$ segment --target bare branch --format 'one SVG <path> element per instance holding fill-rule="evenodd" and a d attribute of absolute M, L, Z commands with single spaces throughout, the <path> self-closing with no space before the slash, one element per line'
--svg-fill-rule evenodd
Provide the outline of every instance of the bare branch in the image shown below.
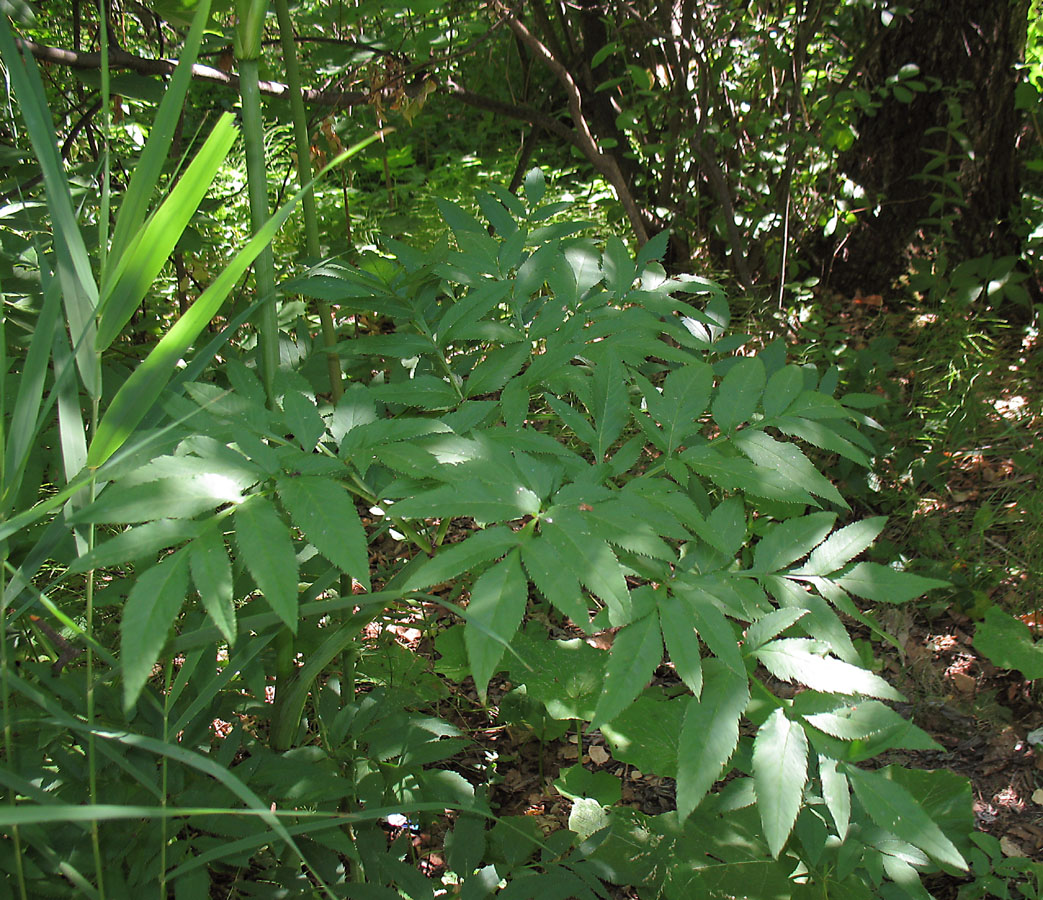
<path fill-rule="evenodd" d="M 19 39 L 17 44 L 41 61 L 81 69 L 99 69 L 101 65 L 101 54 L 94 52 L 81 52 L 43 45 L 24 39 Z M 133 71 L 139 74 L 166 76 L 172 74 L 177 65 L 177 60 L 154 59 L 137 56 L 112 47 L 109 51 L 110 68 Z M 364 105 L 368 103 L 370 97 L 364 92 L 346 92 L 303 89 L 305 102 L 335 108 Z M 239 87 L 238 75 L 198 63 L 192 66 L 192 74 L 195 79 L 237 91 Z M 288 97 L 289 88 L 286 84 L 270 81 L 261 81 L 260 86 L 261 93 L 272 97 Z"/>
<path fill-rule="evenodd" d="M 644 217 L 628 186 L 616 160 L 612 157 L 601 152 L 591 132 L 582 108 L 582 95 L 570 72 L 538 38 L 530 32 L 520 20 L 512 16 L 506 20 L 508 25 L 522 43 L 549 68 L 566 91 L 570 113 L 574 126 L 579 148 L 595 168 L 604 175 L 613 188 L 626 213 L 639 244 L 644 245 L 649 237 Z"/>

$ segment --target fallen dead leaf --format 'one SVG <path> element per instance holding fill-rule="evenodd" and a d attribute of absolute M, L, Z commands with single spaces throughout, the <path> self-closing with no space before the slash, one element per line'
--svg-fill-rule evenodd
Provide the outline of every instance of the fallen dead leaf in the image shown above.
<path fill-rule="evenodd" d="M 1001 851 L 1008 857 L 1027 857 L 1027 854 L 1019 844 L 1008 837 L 1004 836 L 1000 841 Z"/>
<path fill-rule="evenodd" d="M 976 679 L 972 676 L 963 672 L 953 672 L 950 676 L 954 686 L 961 694 L 968 695 L 973 695 L 976 690 Z"/>
<path fill-rule="evenodd" d="M 604 764 L 610 759 L 610 755 L 604 747 L 599 745 L 594 745 L 589 748 L 588 753 L 589 758 L 594 764 L 599 766 Z"/>

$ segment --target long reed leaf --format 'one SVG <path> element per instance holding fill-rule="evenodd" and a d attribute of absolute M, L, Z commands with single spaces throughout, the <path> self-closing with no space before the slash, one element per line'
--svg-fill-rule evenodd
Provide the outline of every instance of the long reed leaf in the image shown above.
<path fill-rule="evenodd" d="M 51 337 L 56 328 L 61 305 L 60 284 L 53 278 L 44 291 L 43 302 L 35 324 L 34 331 L 18 380 L 18 389 L 11 417 L 5 452 L 1 509 L 8 510 L 20 486 L 23 474 L 39 431 L 41 407 L 51 354 Z"/>
<path fill-rule="evenodd" d="M 259 230 L 182 317 L 177 321 L 120 388 L 102 419 L 88 451 L 87 464 L 90 468 L 98 467 L 123 445 L 166 387 L 180 359 L 217 312 L 240 277 L 269 243 L 290 214 L 301 196 L 302 190 L 283 205 L 273 217 Z M 318 177 L 363 149 L 380 136 L 374 135 L 344 152 L 322 170 Z"/>
<path fill-rule="evenodd" d="M 211 0 L 199 0 L 191 26 L 180 54 L 179 62 L 167 85 L 164 95 L 149 130 L 149 137 L 135 166 L 122 202 L 112 237 L 109 258 L 120 264 L 128 247 L 138 236 L 145 218 L 148 205 L 166 163 L 192 78 L 192 67 L 196 61 L 210 12 Z M 118 273 L 107 269 L 102 280 L 103 294 L 108 293 Z"/>
<path fill-rule="evenodd" d="M 101 386 L 99 369 L 93 346 L 94 313 L 99 297 L 89 258 L 76 218 L 69 186 L 59 154 L 52 120 L 35 61 L 28 53 L 20 53 L 16 47 L 5 16 L 0 16 L 0 48 L 17 106 L 24 121 L 43 176 L 53 232 L 57 272 L 73 344 L 78 347 L 76 360 L 85 388 L 92 397 L 99 396 Z"/>
<path fill-rule="evenodd" d="M 153 281 L 160 272 L 208 190 L 236 137 L 232 114 L 228 113 L 221 118 L 168 197 L 135 235 L 114 266 L 113 279 L 107 290 L 103 291 L 99 304 L 100 315 L 96 340 L 96 350 L 102 351 L 112 343 L 137 309 Z"/>

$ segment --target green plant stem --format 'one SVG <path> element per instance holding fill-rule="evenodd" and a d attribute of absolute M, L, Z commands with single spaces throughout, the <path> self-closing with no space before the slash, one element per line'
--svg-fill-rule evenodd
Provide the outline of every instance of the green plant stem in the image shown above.
<path fill-rule="evenodd" d="M 249 201 L 252 232 L 256 233 L 268 220 L 267 174 L 265 163 L 263 123 L 259 85 L 259 59 L 240 59 L 240 86 Z M 270 404 L 274 405 L 274 379 L 279 363 L 279 339 L 277 314 L 275 300 L 275 270 L 273 253 L 269 244 L 259 254 L 254 264 L 256 291 L 262 302 L 255 321 L 258 337 L 259 357 L 262 381 Z"/>
<path fill-rule="evenodd" d="M 312 181 L 311 150 L 292 20 L 287 0 L 274 0 L 289 93 L 297 163 L 298 179 L 302 188 Z M 336 404 L 343 393 L 341 366 L 335 348 L 338 341 L 330 303 L 319 300 L 317 304 L 323 343 L 326 350 L 332 402 Z M 313 258 L 320 257 L 321 250 L 314 192 L 310 189 L 303 194 L 302 201 L 306 253 Z"/>
<path fill-rule="evenodd" d="M 89 728 L 87 739 L 88 773 L 88 793 L 91 805 L 97 805 L 96 747 L 93 728 L 94 718 L 94 692 L 93 688 L 94 668 L 93 648 L 88 642 L 86 650 L 86 721 Z M 96 819 L 91 821 L 91 840 L 99 892 L 100 896 L 105 897 L 103 869 L 100 846 L 99 824 Z M 86 596 L 86 633 L 93 638 L 93 616 L 94 570 L 87 573 Z M 94 529 L 91 525 L 87 547 L 92 548 Z"/>
<path fill-rule="evenodd" d="M 293 26 L 288 0 L 275 0 L 275 7 L 288 86 L 297 162 L 298 181 L 303 188 L 312 182 L 311 149 Z M 327 371 L 332 402 L 335 406 L 343 394 L 343 380 L 340 359 L 336 349 L 337 337 L 331 306 L 327 301 L 317 300 L 316 305 L 319 318 L 323 345 L 326 350 Z M 308 188 L 301 198 L 306 254 L 313 259 L 320 256 L 321 250 L 314 191 Z M 349 698 L 354 698 L 356 651 L 353 639 L 340 656 Z M 352 579 L 348 574 L 341 574 L 340 589 L 342 595 L 352 593 Z M 353 782 L 353 771 L 348 778 Z"/>
<path fill-rule="evenodd" d="M 257 233 L 268 220 L 267 176 L 264 146 L 264 131 L 259 80 L 260 39 L 268 0 L 252 0 L 247 4 L 240 4 L 240 21 L 237 31 L 236 52 L 239 59 L 240 88 L 248 189 L 252 232 Z M 262 301 L 255 324 L 257 329 L 260 367 L 268 404 L 273 410 L 277 408 L 274 381 L 279 362 L 279 333 L 275 297 L 275 273 L 274 256 L 269 242 L 254 263 L 256 289 Z M 285 706 L 280 700 L 294 675 L 294 640 L 292 632 L 286 627 L 276 639 L 276 704 L 273 714 L 272 733 L 280 734 L 285 730 L 279 717 Z"/>
<path fill-rule="evenodd" d="M 160 821 L 160 831 L 161 835 L 159 861 L 159 899 L 163 900 L 167 897 L 166 876 L 167 864 L 168 819 L 164 816 Z M 173 656 L 168 656 L 165 667 L 163 706 L 163 727 L 162 738 L 163 742 L 169 742 L 169 728 L 170 696 L 173 662 Z M 161 760 L 161 785 L 160 806 L 165 809 L 168 802 L 168 758 L 164 755 Z"/>
<path fill-rule="evenodd" d="M 2 567 L 7 558 L 6 541 L 0 549 L 0 689 L 2 693 L 4 747 L 6 763 L 14 771 L 18 771 L 10 722 L 10 688 L 8 679 L 9 671 L 7 636 L 7 604 L 4 598 L 7 585 L 6 573 Z M 21 900 L 28 900 L 28 896 L 22 859 L 22 849 L 20 831 L 15 825 L 11 830 L 14 854 L 15 872 Z M 8 797 L 8 804 L 12 807 L 16 806 L 15 790 L 9 788 Z"/>

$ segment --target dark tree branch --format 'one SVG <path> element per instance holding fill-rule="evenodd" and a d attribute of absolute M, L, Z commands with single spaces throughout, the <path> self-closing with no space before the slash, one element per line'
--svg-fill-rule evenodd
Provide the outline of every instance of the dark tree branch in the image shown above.
<path fill-rule="evenodd" d="M 599 150 L 583 111 L 581 92 L 570 72 L 538 38 L 530 32 L 520 20 L 513 16 L 507 19 L 508 25 L 515 34 L 551 71 L 565 90 L 579 148 L 594 167 L 609 181 L 624 209 L 639 244 L 644 245 L 649 237 L 644 217 L 615 159 Z"/>
<path fill-rule="evenodd" d="M 475 93 L 464 88 L 450 78 L 441 88 L 465 104 L 483 110 L 525 122 L 540 127 L 573 146 L 582 149 L 581 140 L 575 131 L 556 118 L 528 106 L 512 104 L 497 100 Z"/>
<path fill-rule="evenodd" d="M 99 69 L 101 65 L 101 54 L 94 52 L 80 52 L 38 44 L 29 40 L 19 39 L 18 44 L 39 60 L 72 68 Z M 172 74 L 177 65 L 176 60 L 154 59 L 136 56 L 120 49 L 112 48 L 109 52 L 110 68 L 129 70 L 144 75 L 166 76 Z M 303 89 L 305 102 L 335 108 L 364 105 L 370 100 L 366 92 L 346 92 Z M 192 66 L 192 74 L 195 79 L 237 91 L 239 87 L 238 75 L 198 63 Z M 261 93 L 272 97 L 288 97 L 289 88 L 286 84 L 270 81 L 260 82 Z"/>

